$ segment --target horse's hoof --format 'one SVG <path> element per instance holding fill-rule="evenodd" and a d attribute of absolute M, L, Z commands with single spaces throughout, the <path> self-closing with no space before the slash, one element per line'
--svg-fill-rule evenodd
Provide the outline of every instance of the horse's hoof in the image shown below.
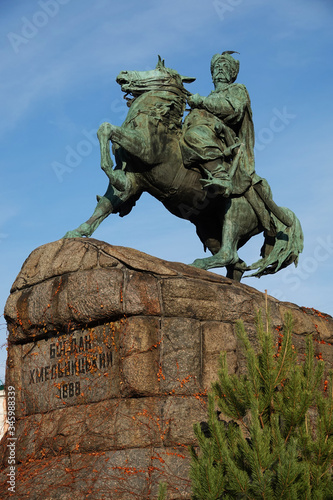
<path fill-rule="evenodd" d="M 72 231 L 68 231 L 62 238 L 63 239 L 71 238 L 82 237 L 82 234 L 80 233 L 76 230 Z"/>
<path fill-rule="evenodd" d="M 207 270 L 206 264 L 205 261 L 207 259 L 197 259 L 192 263 L 189 265 L 191 266 L 202 269 Z"/>

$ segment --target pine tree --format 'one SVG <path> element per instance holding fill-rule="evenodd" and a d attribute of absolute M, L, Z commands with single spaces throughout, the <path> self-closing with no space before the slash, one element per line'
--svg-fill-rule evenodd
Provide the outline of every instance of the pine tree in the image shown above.
<path fill-rule="evenodd" d="M 333 498 L 333 478 L 332 473 L 333 451 L 333 374 L 330 373 L 328 381 L 323 382 L 324 361 L 315 362 L 312 336 L 307 337 L 305 362 L 298 362 L 292 341 L 292 321 L 290 315 L 285 318 L 284 329 L 277 346 L 268 325 L 265 329 L 259 316 L 257 320 L 257 333 L 259 352 L 255 352 L 241 322 L 237 326 L 238 336 L 245 350 L 247 369 L 245 375 L 229 375 L 226 354 L 221 355 L 218 381 L 214 383 L 208 397 L 208 422 L 194 425 L 194 429 L 199 445 L 199 452 L 192 446 L 191 476 L 193 500 L 243 499 L 303 499 L 329 500 Z M 310 406 L 315 410 L 316 420 L 315 425 L 310 421 Z M 222 414 L 230 420 L 221 419 Z"/>
<path fill-rule="evenodd" d="M 159 489 L 158 496 L 157 500 L 166 500 L 167 490 L 167 483 L 163 482 L 160 482 L 159 485 Z"/>

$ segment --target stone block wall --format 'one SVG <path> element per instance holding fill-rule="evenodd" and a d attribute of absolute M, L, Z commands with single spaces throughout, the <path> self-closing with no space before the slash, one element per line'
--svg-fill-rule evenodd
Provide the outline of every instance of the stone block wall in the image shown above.
<path fill-rule="evenodd" d="M 190 499 L 189 464 L 188 446 L 195 443 L 193 424 L 206 419 L 206 395 L 212 381 L 216 379 L 220 352 L 226 350 L 230 372 L 244 371 L 244 358 L 235 333 L 235 322 L 241 318 L 254 339 L 254 323 L 257 310 L 265 311 L 265 297 L 261 292 L 218 275 L 181 264 L 167 262 L 128 248 L 117 247 L 92 239 L 77 238 L 70 240 L 61 240 L 39 247 L 28 257 L 14 283 L 6 305 L 5 314 L 9 329 L 6 386 L 14 388 L 16 419 L 15 435 L 16 489 L 11 498 L 24 499 L 156 499 L 160 480 L 168 482 L 168 499 Z M 304 352 L 304 336 L 313 334 L 317 356 L 325 359 L 328 368 L 333 367 L 333 319 L 327 315 L 267 297 L 273 329 L 281 328 L 285 312 L 290 311 L 294 319 L 294 342 L 300 353 Z M 9 434 L 1 440 L 0 498 L 8 494 Z"/>

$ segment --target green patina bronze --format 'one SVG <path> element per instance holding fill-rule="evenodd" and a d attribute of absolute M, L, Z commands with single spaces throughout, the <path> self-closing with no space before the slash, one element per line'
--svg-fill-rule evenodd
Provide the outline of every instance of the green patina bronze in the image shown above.
<path fill-rule="evenodd" d="M 292 263 L 297 264 L 298 257 L 303 248 L 303 235 L 300 223 L 294 213 L 275 204 L 267 181 L 255 174 L 254 157 L 254 133 L 250 100 L 246 87 L 236 82 L 240 63 L 228 51 L 212 56 L 211 69 L 215 90 L 208 96 L 193 95 L 185 89 L 183 84 L 193 82 L 195 78 L 184 77 L 166 66 L 160 57 L 155 69 L 150 71 L 122 71 L 117 78 L 129 106 L 127 117 L 120 127 L 103 122 L 97 133 L 101 150 L 101 167 L 109 179 L 109 186 L 104 196 L 97 196 L 98 203 L 90 219 L 75 230 L 66 233 L 65 238 L 90 236 L 105 218 L 112 213 L 124 216 L 129 213 L 143 192 L 147 192 L 162 202 L 169 211 L 178 217 L 190 220 L 196 227 L 197 233 L 205 248 L 209 249 L 213 256 L 193 261 L 193 265 L 203 269 L 226 267 L 228 276 L 239 281 L 246 270 L 254 270 L 254 277 L 274 273 Z M 253 236 L 263 231 L 264 237 L 261 259 L 248 267 L 239 257 L 236 251 Z M 116 165 L 114 166 L 110 153 L 110 141 L 112 142 Z M 186 101 L 191 108 L 184 121 Z"/>

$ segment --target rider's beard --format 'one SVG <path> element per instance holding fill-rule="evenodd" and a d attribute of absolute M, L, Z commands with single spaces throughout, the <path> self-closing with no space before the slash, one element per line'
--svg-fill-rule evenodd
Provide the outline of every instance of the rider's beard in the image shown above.
<path fill-rule="evenodd" d="M 215 78 L 214 81 L 215 90 L 218 91 L 218 90 L 222 90 L 225 88 L 229 86 L 230 82 L 229 82 L 224 78 Z"/>
<path fill-rule="evenodd" d="M 221 69 L 214 73 L 214 77 L 213 79 L 215 87 L 218 84 L 229 84 L 231 81 L 230 75 L 228 71 Z"/>

